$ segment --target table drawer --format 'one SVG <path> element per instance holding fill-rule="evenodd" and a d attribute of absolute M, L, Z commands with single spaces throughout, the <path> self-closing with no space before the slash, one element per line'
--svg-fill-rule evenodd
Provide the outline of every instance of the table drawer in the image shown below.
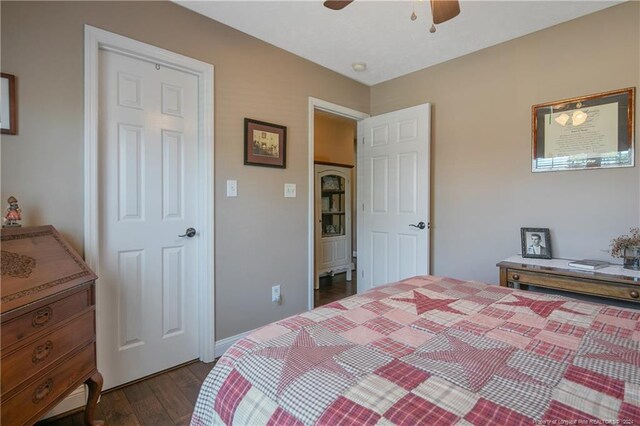
<path fill-rule="evenodd" d="M 14 319 L 8 321 L 2 324 L 2 347 L 6 349 L 11 345 L 24 339 L 34 334 L 50 328 L 56 324 L 81 312 L 92 305 L 92 301 L 91 292 L 92 286 L 87 285 L 83 290 L 69 295 L 69 296 L 28 312 Z"/>
<path fill-rule="evenodd" d="M 507 270 L 507 280 L 510 282 L 516 282 L 522 284 L 556 289 L 579 293 L 640 302 L 640 287 L 630 286 L 611 282 L 597 281 L 590 281 L 586 279 L 539 273 L 530 273 L 525 271 L 513 270 Z"/>
<path fill-rule="evenodd" d="M 21 425 L 30 421 L 34 422 L 39 419 L 32 417 L 50 403 L 70 390 L 72 386 L 95 370 L 95 344 L 91 343 L 76 354 L 49 371 L 39 375 L 29 385 L 25 386 L 10 398 L 2 401 L 2 408 L 1 423 L 8 425 Z"/>
<path fill-rule="evenodd" d="M 26 345 L 2 358 L 1 385 L 1 395 L 5 395 L 19 384 L 28 380 L 35 374 L 41 371 L 62 357 L 77 348 L 85 345 L 93 340 L 95 335 L 94 324 L 94 311 L 91 310 L 72 321 L 31 343 Z"/>

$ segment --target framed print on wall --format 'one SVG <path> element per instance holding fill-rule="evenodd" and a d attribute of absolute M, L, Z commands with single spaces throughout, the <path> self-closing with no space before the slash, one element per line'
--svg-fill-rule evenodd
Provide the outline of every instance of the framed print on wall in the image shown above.
<path fill-rule="evenodd" d="M 282 168 L 286 168 L 286 127 L 279 125 L 246 118 L 244 120 L 245 127 L 244 156 L 244 164 L 247 165 Z"/>
<path fill-rule="evenodd" d="M 0 75 L 0 93 L 1 97 L 0 102 L 0 125 L 1 133 L 13 135 L 17 134 L 16 101 L 15 76 L 10 74 L 2 73 Z"/>
<path fill-rule="evenodd" d="M 619 167 L 634 167 L 634 127 L 635 87 L 534 105 L 532 109 L 532 171 L 537 172 Z"/>
<path fill-rule="evenodd" d="M 527 258 L 533 258 L 552 259 L 550 232 L 548 228 L 521 228 L 521 239 L 522 257 Z"/>

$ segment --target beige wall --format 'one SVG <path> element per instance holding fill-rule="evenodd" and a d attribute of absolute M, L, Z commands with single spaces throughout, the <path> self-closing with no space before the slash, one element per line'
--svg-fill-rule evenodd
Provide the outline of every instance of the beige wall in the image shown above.
<path fill-rule="evenodd" d="M 169 2 L 2 2 L 2 71 L 17 75 L 18 82 L 19 136 L 2 136 L 2 200 L 15 193 L 25 214 L 24 225 L 54 224 L 81 253 L 83 244 L 83 25 L 88 24 L 210 63 L 215 66 L 215 159 L 216 339 L 222 339 L 307 309 L 307 289 L 308 97 L 312 96 L 362 111 L 369 110 L 369 88 L 298 57 Z M 243 166 L 243 122 L 244 116 L 288 126 L 287 169 Z M 239 197 L 225 198 L 225 179 L 238 179 Z M 283 304 L 279 306 L 270 302 L 270 286 L 282 284 Z M 297 199 L 283 199 L 284 182 L 297 184 Z M 257 63 L 270 64 L 265 67 L 255 67 Z"/>
<path fill-rule="evenodd" d="M 633 86 L 640 87 L 640 2 L 629 2 L 624 4 L 429 68 L 373 87 L 371 91 L 371 113 L 377 114 L 427 102 L 432 102 L 432 185 L 431 190 L 432 230 L 432 273 L 495 283 L 499 280 L 496 262 L 520 251 L 519 227 L 550 227 L 555 257 L 595 258 L 610 259 L 606 252 L 610 239 L 639 224 L 639 167 L 620 169 L 577 171 L 532 174 L 530 150 L 531 105 L 538 103 Z"/>
<path fill-rule="evenodd" d="M 530 172 L 530 108 L 532 104 L 640 84 L 640 4 L 631 2 L 370 88 L 168 2 L 2 2 L 2 71 L 18 75 L 19 136 L 2 136 L 2 200 L 15 193 L 25 213 L 25 225 L 55 224 L 80 252 L 83 248 L 83 27 L 85 23 L 208 62 L 215 66 L 216 268 L 216 339 L 221 339 L 306 309 L 307 297 L 307 128 L 309 95 L 357 110 L 379 113 L 427 102 L 433 103 L 432 173 L 433 273 L 497 282 L 496 261 L 519 251 L 519 227 L 524 226 L 550 227 L 556 256 L 605 258 L 610 239 L 639 223 L 639 168 L 534 174 Z M 287 170 L 243 166 L 242 136 L 244 116 L 288 126 Z M 225 179 L 238 179 L 239 198 L 224 198 Z M 283 306 L 270 303 L 270 285 L 282 284 Z M 283 199 L 283 183 L 297 183 L 298 198 Z M 255 67 L 256 61 L 270 64 L 262 70 Z"/>
<path fill-rule="evenodd" d="M 346 118 L 325 112 L 316 110 L 314 116 L 314 157 L 316 161 L 321 161 L 330 162 L 347 165 L 355 166 L 355 151 L 356 121 Z"/>

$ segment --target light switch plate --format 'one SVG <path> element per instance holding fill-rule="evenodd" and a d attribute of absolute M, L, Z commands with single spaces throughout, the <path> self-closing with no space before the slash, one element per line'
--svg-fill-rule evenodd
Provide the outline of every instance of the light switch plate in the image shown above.
<path fill-rule="evenodd" d="M 227 197 L 237 197 L 237 180 L 227 180 Z"/>
<path fill-rule="evenodd" d="M 296 196 L 296 184 L 286 183 L 284 185 L 284 197 L 287 198 L 295 198 Z"/>
<path fill-rule="evenodd" d="M 272 286 L 272 302 L 275 302 L 279 304 L 281 303 L 281 286 L 279 285 L 276 285 Z"/>

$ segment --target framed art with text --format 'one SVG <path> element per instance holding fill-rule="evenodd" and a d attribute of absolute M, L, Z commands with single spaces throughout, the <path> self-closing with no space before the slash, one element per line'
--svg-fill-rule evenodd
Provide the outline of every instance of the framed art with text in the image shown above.
<path fill-rule="evenodd" d="M 634 167 L 634 125 L 635 87 L 540 104 L 532 106 L 532 171 L 537 172 L 619 167 Z"/>
<path fill-rule="evenodd" d="M 245 119 L 244 164 L 247 165 L 282 168 L 286 168 L 286 127 L 279 125 L 246 118 Z"/>

